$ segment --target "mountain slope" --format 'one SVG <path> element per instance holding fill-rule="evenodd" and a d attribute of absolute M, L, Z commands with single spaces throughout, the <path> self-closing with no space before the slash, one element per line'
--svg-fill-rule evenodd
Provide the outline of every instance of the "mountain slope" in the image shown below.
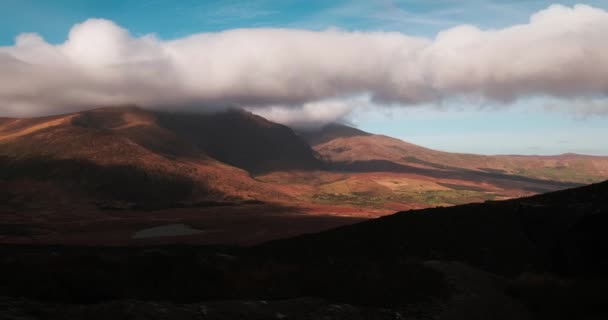
<path fill-rule="evenodd" d="M 62 185 L 73 190 L 83 189 L 79 196 L 146 203 L 158 201 L 167 203 L 230 199 L 258 199 L 279 200 L 285 197 L 268 185 L 253 180 L 246 171 L 223 163 L 209 156 L 215 154 L 214 149 L 206 150 L 199 136 L 185 137 L 181 131 L 175 132 L 163 126 L 158 119 L 168 117 L 132 107 L 119 108 L 106 108 L 59 116 L 28 119 L 4 119 L 0 124 L 0 159 L 3 164 L 0 171 L 0 177 L 11 180 L 27 179 Z M 205 124 L 211 122 L 228 129 L 249 124 L 253 128 L 260 127 L 262 131 L 266 124 L 257 125 L 257 119 L 249 119 L 244 115 L 230 116 L 222 122 L 218 121 L 218 115 L 187 116 Z M 291 165 L 289 156 L 284 159 L 272 153 L 251 160 L 242 166 L 249 168 L 260 168 L 260 164 L 269 157 L 287 161 L 285 167 Z M 256 145 L 266 144 L 268 136 L 250 135 L 245 143 Z M 235 140 L 220 140 L 226 149 L 239 148 Z M 315 161 L 310 149 L 305 145 L 300 147 Z M 286 134 L 282 143 L 293 145 Z M 218 135 L 204 137 L 208 139 L 219 139 Z M 184 121 L 183 128 L 188 128 L 189 122 Z M 192 132 L 193 136 L 206 132 Z"/>
<path fill-rule="evenodd" d="M 159 125 L 170 130 L 182 139 L 192 143 L 215 159 L 246 170 L 255 173 L 280 170 L 300 170 L 319 169 L 322 165 L 315 157 L 314 153 L 305 141 L 298 136 L 288 127 L 271 122 L 261 117 L 242 110 L 230 110 L 225 112 L 210 114 L 165 113 L 156 113 Z"/>
<path fill-rule="evenodd" d="M 372 134 L 343 125 L 332 124 L 318 130 L 300 131 L 301 136 L 309 142 L 325 164 L 326 171 L 301 173 L 293 172 L 277 172 L 256 176 L 258 180 L 289 187 L 295 194 L 312 202 L 327 205 L 347 205 L 356 208 L 365 208 L 364 212 L 377 216 L 396 211 L 437 206 L 446 206 L 526 196 L 574 187 L 608 178 L 608 157 L 598 157 L 568 154 L 557 156 L 489 156 L 443 152 L 429 149 L 386 136 Z"/>
<path fill-rule="evenodd" d="M 208 201 L 236 201 L 252 199 L 278 203 L 313 212 L 378 216 L 401 210 L 510 198 L 572 187 L 608 176 L 608 158 L 567 155 L 553 157 L 485 156 L 441 152 L 414 145 L 389 137 L 370 134 L 357 129 L 335 124 L 323 128 L 319 131 L 297 134 L 289 128 L 244 111 L 236 110 L 205 114 L 147 111 L 133 107 L 99 109 L 63 115 L 25 119 L 0 119 L 0 178 L 14 182 L 23 179 L 38 183 L 36 188 L 49 190 L 58 185 L 75 199 L 96 199 L 105 206 L 127 207 L 135 204 L 163 202 L 164 206 L 187 205 Z M 314 150 L 306 142 L 314 143 Z"/>
<path fill-rule="evenodd" d="M 323 158 L 334 163 L 345 163 L 377 161 L 385 161 L 420 168 L 448 171 L 469 170 L 488 173 L 514 175 L 530 178 L 578 183 L 589 183 L 601 181 L 608 178 L 608 157 L 604 157 L 569 154 L 554 156 L 490 156 L 442 152 L 422 147 L 393 138 L 381 135 L 371 134 L 342 125 L 333 124 L 317 132 L 308 132 L 303 135 Z"/>

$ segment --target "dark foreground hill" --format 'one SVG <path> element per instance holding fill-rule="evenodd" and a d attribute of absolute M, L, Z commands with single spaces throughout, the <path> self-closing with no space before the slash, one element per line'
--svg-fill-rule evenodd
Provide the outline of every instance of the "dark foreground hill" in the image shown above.
<path fill-rule="evenodd" d="M 524 272 L 549 272 L 567 275 L 608 276 L 608 233 L 604 232 L 608 226 L 608 181 L 579 188 L 560 191 L 526 198 L 471 204 L 459 206 L 401 212 L 369 221 L 321 233 L 272 242 L 262 245 L 259 250 L 275 253 L 279 252 L 293 258 L 339 255 L 357 257 L 367 257 L 372 260 L 385 257 L 413 257 L 425 260 L 461 261 L 489 272 L 505 275 L 512 275 Z"/>
<path fill-rule="evenodd" d="M 585 187 L 514 200 L 405 212 L 325 232 L 276 241 L 250 248 L 228 247 L 195 247 L 183 246 L 114 248 L 106 247 L 0 246 L 2 276 L 0 280 L 0 303 L 5 318 L 48 319 L 242 319 L 605 319 L 608 314 L 608 240 L 608 182 Z"/>

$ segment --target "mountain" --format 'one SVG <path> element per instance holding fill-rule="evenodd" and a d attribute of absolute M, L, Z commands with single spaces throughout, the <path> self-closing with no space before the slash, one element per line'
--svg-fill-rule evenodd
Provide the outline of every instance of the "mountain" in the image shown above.
<path fill-rule="evenodd" d="M 0 123 L 0 160 L 2 164 L 0 177 L 10 180 L 28 179 L 34 182 L 61 185 L 80 196 L 149 204 L 159 202 L 169 206 L 187 202 L 233 199 L 266 199 L 279 200 L 283 197 L 271 187 L 252 179 L 249 172 L 256 172 L 274 167 L 284 169 L 318 167 L 319 163 L 310 147 L 288 128 L 268 121 L 243 111 L 231 111 L 214 114 L 176 114 L 146 111 L 134 107 L 106 108 L 64 115 L 27 119 L 3 119 Z"/>
<path fill-rule="evenodd" d="M 401 165 L 427 169 L 437 169 L 445 171 L 458 171 L 469 170 L 481 173 L 501 174 L 565 182 L 584 183 L 591 183 L 601 181 L 608 177 L 608 157 L 591 156 L 572 154 L 566 154 L 554 156 L 524 156 L 508 155 L 490 156 L 443 152 L 422 147 L 397 139 L 382 135 L 372 134 L 343 125 L 331 124 L 317 131 L 308 132 L 303 135 L 311 145 L 325 160 L 335 163 L 359 163 L 384 161 L 392 163 L 396 167 Z"/>
<path fill-rule="evenodd" d="M 369 208 L 389 208 L 395 211 L 433 206 L 442 206 L 519 197 L 558 190 L 608 179 L 608 157 L 603 157 L 568 154 L 553 156 L 520 156 L 508 155 L 490 156 L 442 152 L 415 145 L 398 139 L 369 133 L 340 124 L 332 124 L 317 130 L 300 131 L 301 136 L 306 139 L 326 165 L 329 171 L 344 174 L 340 176 L 317 175 L 313 178 L 300 175 L 274 174 L 257 178 L 261 180 L 293 186 L 313 183 L 315 187 L 309 198 L 322 203 L 342 203 Z"/>
<path fill-rule="evenodd" d="M 300 130 L 299 134 L 311 145 L 325 165 L 325 170 L 304 173 L 296 172 L 273 172 L 255 176 L 258 180 L 289 188 L 299 197 L 316 204 L 349 206 L 355 208 L 365 208 L 364 213 L 376 216 L 396 211 L 437 206 L 445 206 L 526 196 L 568 188 L 599 181 L 608 178 L 608 157 L 599 157 L 569 154 L 554 156 L 489 156 L 443 152 L 422 147 L 397 139 L 381 135 L 377 135 L 344 125 L 332 124 L 321 128 L 312 130 Z"/>
<path fill-rule="evenodd" d="M 193 144 L 215 159 L 233 166 L 241 168 L 253 173 L 283 170 L 309 170 L 321 168 L 321 164 L 307 143 L 288 127 L 271 122 L 261 117 L 242 110 L 230 110 L 225 112 L 205 114 L 169 113 L 156 113 L 159 125 L 172 131 L 180 138 Z"/>
<path fill-rule="evenodd" d="M 594 157 L 569 154 L 551 157 L 516 156 L 486 156 L 441 152 L 343 125 L 332 124 L 314 131 L 298 132 L 243 110 L 230 110 L 212 113 L 199 113 L 152 111 L 127 106 L 100 109 L 46 117 L 18 119 L 0 118 L 0 185 L 10 199 L 11 206 L 45 207 L 70 203 L 101 208 L 166 208 L 204 204 L 250 201 L 260 201 L 290 208 L 289 211 L 358 216 L 378 216 L 402 210 L 512 198 L 562 189 L 608 178 L 608 157 Z"/>

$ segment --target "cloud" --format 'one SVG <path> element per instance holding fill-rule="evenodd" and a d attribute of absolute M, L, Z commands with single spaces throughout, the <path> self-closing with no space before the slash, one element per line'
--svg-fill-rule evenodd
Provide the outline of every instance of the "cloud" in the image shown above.
<path fill-rule="evenodd" d="M 0 116 L 35 115 L 77 110 L 103 105 L 136 104 L 151 108 L 184 108 L 204 110 L 231 107 L 243 107 L 256 110 L 287 122 L 293 122 L 346 116 L 350 108 L 344 106 L 352 97 L 369 96 L 374 103 L 401 106 L 439 103 L 446 100 L 464 98 L 473 101 L 489 101 L 507 104 L 519 99 L 534 96 L 547 96 L 559 99 L 579 99 L 608 96 L 608 11 L 584 5 L 569 7 L 554 5 L 533 15 L 528 23 L 495 30 L 482 30 L 474 26 L 464 25 L 444 30 L 431 39 L 391 32 L 349 32 L 337 30 L 313 31 L 286 29 L 238 29 L 215 33 L 203 33 L 168 41 L 161 40 L 152 35 L 134 37 L 126 30 L 108 20 L 91 19 L 73 27 L 64 43 L 52 46 L 36 34 L 21 34 L 13 46 L 0 47 Z"/>
<path fill-rule="evenodd" d="M 356 110 L 361 110 L 370 106 L 368 97 L 358 97 L 350 99 L 339 99 L 316 102 L 306 103 L 300 106 L 293 107 L 277 105 L 278 106 L 260 107 L 249 110 L 269 120 L 298 128 L 305 127 L 321 127 L 331 122 L 340 121 L 346 122 L 346 118 Z"/>

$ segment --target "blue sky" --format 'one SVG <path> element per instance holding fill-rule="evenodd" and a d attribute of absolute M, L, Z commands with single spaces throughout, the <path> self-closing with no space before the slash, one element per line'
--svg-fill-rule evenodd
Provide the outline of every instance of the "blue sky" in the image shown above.
<path fill-rule="evenodd" d="M 334 27 L 350 30 L 370 30 L 397 31 L 413 35 L 434 36 L 439 30 L 462 24 L 472 24 L 485 28 L 498 28 L 526 22 L 531 14 L 554 3 L 573 5 L 582 1 L 517 0 L 513 1 L 489 0 L 406 0 L 402 1 L 380 0 L 338 0 L 334 1 L 320 0 L 255 0 L 245 1 L 207 0 L 203 1 L 187 0 L 176 1 L 166 0 L 106 0 L 102 1 L 84 0 L 0 0 L 0 45 L 12 44 L 16 35 L 25 32 L 36 32 L 52 43 L 62 42 L 73 25 L 92 17 L 109 19 L 126 28 L 136 35 L 154 33 L 165 40 L 185 36 L 193 33 L 219 31 L 236 28 L 269 27 L 299 28 L 316 30 Z M 608 0 L 588 0 L 583 3 L 602 8 L 608 8 Z"/>
<path fill-rule="evenodd" d="M 62 43 L 73 25 L 93 17 L 111 20 L 127 29 L 135 36 L 152 33 L 163 39 L 174 39 L 201 32 L 214 32 L 238 28 L 255 28 L 262 27 L 322 30 L 329 28 L 363 31 L 391 31 L 432 38 L 441 30 L 463 24 L 472 24 L 485 29 L 501 28 L 527 22 L 531 14 L 549 6 L 553 1 L 536 0 L 518 1 L 480 0 L 465 1 L 447 0 L 429 1 L 425 0 L 309 1 L 276 0 L 222 1 L 111 0 L 99 1 L 55 0 L 0 0 L 0 46 L 12 45 L 17 35 L 26 32 L 38 33 L 49 43 Z M 439 109 L 432 106 L 426 107 L 391 108 L 355 113 L 350 120 L 364 130 L 393 136 L 429 147 L 452 151 L 492 154 L 552 154 L 569 152 L 608 155 L 608 143 L 600 137 L 608 137 L 608 118 L 606 114 L 581 116 L 558 110 L 548 111 L 543 106 L 546 101 L 542 99 L 523 99 L 509 107 L 486 105 L 482 108 L 475 105 L 464 105 L 460 108 Z M 600 8 L 608 9 L 608 1 L 584 1 L 584 3 Z M 573 5 L 578 1 L 559 1 L 560 5 Z"/>

